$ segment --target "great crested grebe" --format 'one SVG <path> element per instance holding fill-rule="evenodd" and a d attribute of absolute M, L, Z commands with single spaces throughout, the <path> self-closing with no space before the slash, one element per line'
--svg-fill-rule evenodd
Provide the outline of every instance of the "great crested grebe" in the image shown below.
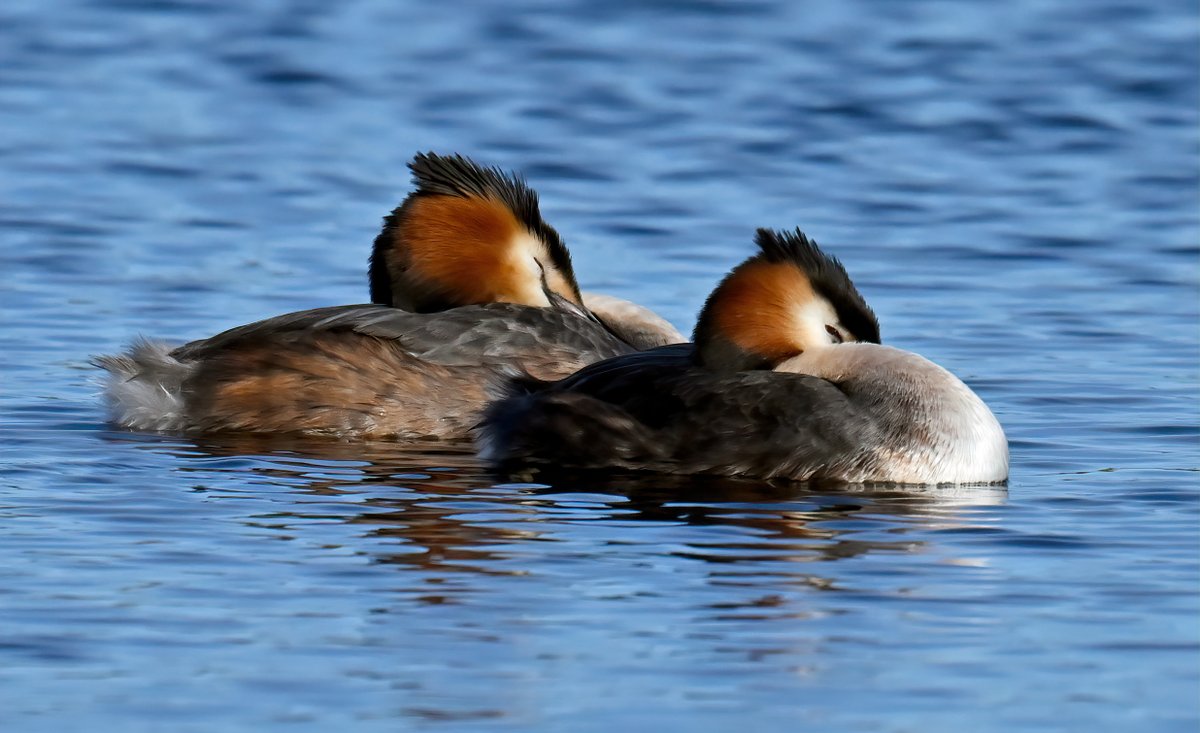
<path fill-rule="evenodd" d="M 487 399 L 486 384 L 500 373 L 526 372 L 548 380 L 565 376 L 594 361 L 636 350 L 615 334 L 638 331 L 654 315 L 629 303 L 639 317 L 628 325 L 619 310 L 605 314 L 611 323 L 602 323 L 584 306 L 567 251 L 556 231 L 541 219 L 536 194 L 518 178 L 456 156 L 422 154 L 410 163 L 417 189 L 386 220 L 371 258 L 370 279 L 373 304 L 329 307 L 277 316 L 175 348 L 157 342 L 137 341 L 126 354 L 100 357 L 94 363 L 108 371 L 106 397 L 113 423 L 136 430 L 296 432 L 342 436 L 417 438 L 461 438 L 477 423 Z M 659 334 L 643 342 L 655 346 L 670 335 Z"/>
<path fill-rule="evenodd" d="M 489 406 L 479 439 L 484 457 L 504 467 L 618 468 L 823 481 L 922 484 L 1002 483 L 1008 476 L 1008 447 L 1002 428 L 982 400 L 954 375 L 916 354 L 879 344 L 878 323 L 840 264 L 802 234 L 758 230 L 759 253 L 733 269 L 707 299 L 691 343 L 610 358 L 553 384 L 518 379 L 507 385 L 508 396 Z"/>
<path fill-rule="evenodd" d="M 645 307 L 612 296 L 580 291 L 574 280 L 570 256 L 559 235 L 541 218 L 537 194 L 519 179 L 492 168 L 484 168 L 461 156 L 441 156 L 430 154 L 417 154 L 409 165 L 419 188 L 385 219 L 384 228 L 374 241 L 369 270 L 371 302 L 417 312 L 435 312 L 462 305 L 507 302 L 549 306 L 535 265 L 545 268 L 545 284 L 561 297 L 588 310 L 621 339 L 639 350 L 687 341 L 671 324 Z"/>

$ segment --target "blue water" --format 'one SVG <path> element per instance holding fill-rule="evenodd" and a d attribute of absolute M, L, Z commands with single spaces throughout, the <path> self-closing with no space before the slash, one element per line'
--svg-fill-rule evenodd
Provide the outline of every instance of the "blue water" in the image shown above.
<path fill-rule="evenodd" d="M 783 730 L 858 731 L 1196 731 L 1200 708 L 1200 9 L 1184 0 L 1067 2 L 617 2 L 401 3 L 384 0 L 209 3 L 196 0 L 5 0 L 0 6 L 0 730 L 8 731 Z M 572 249 L 583 286 L 648 303 L 686 330 L 714 281 L 748 253 L 755 226 L 802 227 L 841 258 L 880 317 L 886 342 L 922 353 L 960 374 L 990 403 L 1012 439 L 1012 479 L 1007 491 L 814 494 L 794 487 L 658 480 L 500 486 L 467 454 L 408 447 L 239 438 L 200 440 L 116 432 L 105 427 L 88 359 L 144 334 L 182 341 L 289 310 L 366 300 L 365 257 L 380 220 L 409 189 L 405 160 L 430 148 L 524 172 Z"/>

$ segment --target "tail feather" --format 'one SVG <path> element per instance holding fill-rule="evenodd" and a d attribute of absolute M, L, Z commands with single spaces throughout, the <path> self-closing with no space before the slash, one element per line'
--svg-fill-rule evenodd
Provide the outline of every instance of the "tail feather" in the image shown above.
<path fill-rule="evenodd" d="M 192 370 L 191 366 L 176 359 L 171 355 L 172 347 L 162 342 L 137 339 L 124 354 L 99 356 L 91 360 L 94 365 L 108 372 L 104 390 L 104 395 L 110 421 L 119 426 L 136 430 L 159 431 L 183 430 L 186 426 L 185 406 L 182 389 L 183 383 Z"/>

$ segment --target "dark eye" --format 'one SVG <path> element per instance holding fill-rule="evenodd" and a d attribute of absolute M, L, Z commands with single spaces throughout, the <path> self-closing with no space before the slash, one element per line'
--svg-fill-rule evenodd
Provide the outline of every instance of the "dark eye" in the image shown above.
<path fill-rule="evenodd" d="M 844 342 L 844 339 L 841 333 L 832 325 L 826 325 L 825 328 L 831 337 L 833 344 L 840 344 Z"/>

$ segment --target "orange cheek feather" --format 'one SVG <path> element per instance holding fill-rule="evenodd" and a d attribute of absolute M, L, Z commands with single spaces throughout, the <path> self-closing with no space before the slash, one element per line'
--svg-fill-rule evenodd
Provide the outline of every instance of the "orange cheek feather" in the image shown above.
<path fill-rule="evenodd" d="M 718 333 L 742 349 L 772 360 L 782 360 L 800 352 L 803 346 L 798 343 L 794 313 L 805 302 L 813 297 L 811 286 L 806 278 L 790 266 L 760 261 L 752 261 L 741 266 L 724 285 L 715 305 L 716 325 Z"/>
<path fill-rule="evenodd" d="M 414 201 L 406 222 L 410 271 L 422 280 L 455 295 L 456 300 L 466 303 L 510 302 L 540 305 L 541 288 L 537 273 L 528 266 L 530 253 L 514 250 L 527 233 L 506 205 L 491 199 L 429 196 Z"/>

